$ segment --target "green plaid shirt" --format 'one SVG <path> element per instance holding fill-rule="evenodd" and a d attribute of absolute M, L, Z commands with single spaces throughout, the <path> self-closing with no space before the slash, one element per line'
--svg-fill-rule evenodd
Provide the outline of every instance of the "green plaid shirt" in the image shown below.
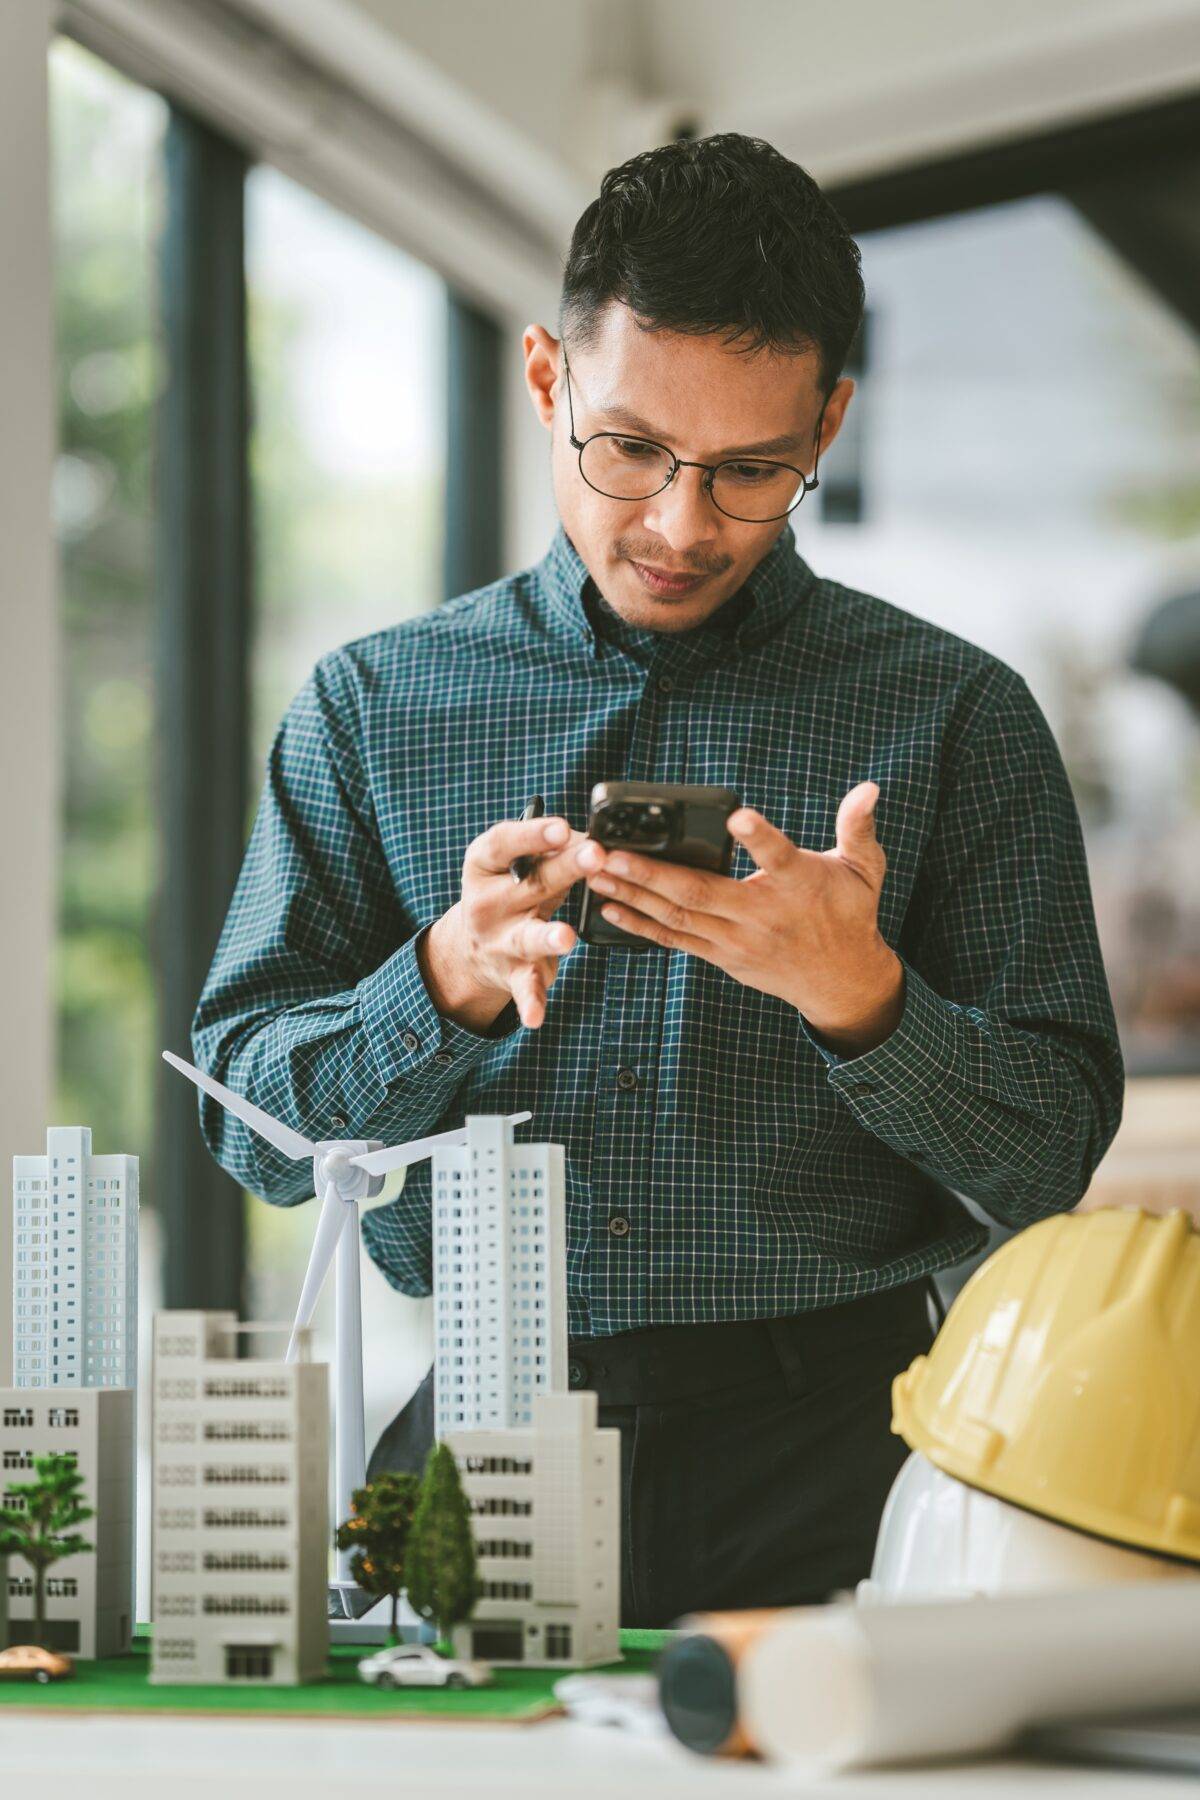
<path fill-rule="evenodd" d="M 566 1146 L 570 1330 L 577 1334 L 788 1313 L 835 1304 L 957 1262 L 983 1246 L 987 1234 L 949 1190 L 970 1196 L 995 1220 L 1019 1227 L 1077 1202 L 1120 1120 L 1123 1067 L 1097 939 L 1077 812 L 1052 734 L 1022 679 L 983 651 L 880 600 L 814 575 L 787 526 L 738 594 L 697 630 L 672 637 L 627 627 L 601 599 L 562 529 L 541 564 L 325 657 L 282 721 L 243 869 L 193 1026 L 198 1063 L 307 1135 L 401 1141 L 460 1123 L 466 1114 L 531 1109 L 528 1135 Z M 535 794 L 582 829 L 593 783 L 619 777 L 726 785 L 803 847 L 829 848 L 839 799 L 866 777 L 880 784 L 876 826 L 888 859 L 880 926 L 907 966 L 906 1010 L 894 1034 L 871 1052 L 843 1060 L 818 1043 L 795 1008 L 685 954 L 578 947 L 562 961 L 542 1028 L 526 1031 L 509 1007 L 487 1035 L 445 1021 L 429 999 L 414 950 L 420 932 L 456 900 L 467 842 Z M 400 1197 L 369 1212 L 363 1226 L 370 1254 L 395 1288 L 417 1296 L 431 1287 L 430 1169 L 411 1169 Z M 207 1102 L 201 1122 L 216 1157 L 240 1182 L 278 1204 L 308 1197 L 311 1175 Z M 578 923 L 579 885 L 557 915 Z M 733 876 L 754 866 L 738 846 Z"/>

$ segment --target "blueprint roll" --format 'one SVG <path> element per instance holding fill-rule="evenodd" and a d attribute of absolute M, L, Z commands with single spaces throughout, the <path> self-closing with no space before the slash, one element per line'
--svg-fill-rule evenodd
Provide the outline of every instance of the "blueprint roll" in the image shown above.
<path fill-rule="evenodd" d="M 867 1607 L 839 1606 L 798 1610 L 748 1646 L 738 1668 L 739 1715 L 746 1736 L 764 1755 L 800 1766 L 809 1773 L 1000 1751 L 1031 1726 L 1136 1710 L 1194 1704 L 1200 1682 L 1200 1611 L 1194 1579 L 1096 1589 Z"/>
<path fill-rule="evenodd" d="M 666 1646 L 659 1657 L 659 1696 L 663 1714 L 672 1733 L 688 1748 L 706 1755 L 746 1756 L 754 1753 L 739 1716 L 738 1668 L 749 1646 L 791 1613 L 774 1608 L 733 1612 L 691 1615 L 681 1620 L 677 1634 Z"/>

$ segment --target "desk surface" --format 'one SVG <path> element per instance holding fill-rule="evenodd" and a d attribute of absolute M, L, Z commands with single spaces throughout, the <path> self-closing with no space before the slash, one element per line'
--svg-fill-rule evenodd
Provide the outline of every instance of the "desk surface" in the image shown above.
<path fill-rule="evenodd" d="M 319 1800 L 407 1794 L 493 1800 L 580 1800 L 682 1800 L 780 1794 L 828 1796 L 831 1800 L 1063 1800 L 1094 1796 L 1103 1800 L 1195 1800 L 1195 1780 L 1146 1772 L 996 1762 L 845 1776 L 807 1783 L 785 1769 L 692 1757 L 672 1741 L 558 1719 L 527 1726 L 397 1724 L 55 1715 L 9 1712 L 0 1717 L 0 1791 L 34 1800 L 213 1800 Z"/>

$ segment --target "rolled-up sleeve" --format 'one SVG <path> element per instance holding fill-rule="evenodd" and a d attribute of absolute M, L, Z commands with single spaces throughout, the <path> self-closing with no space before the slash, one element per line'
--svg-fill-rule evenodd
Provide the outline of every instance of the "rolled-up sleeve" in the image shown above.
<path fill-rule="evenodd" d="M 320 663 L 289 709 L 270 752 L 266 783 L 230 909 L 193 1022 L 192 1047 L 198 1066 L 310 1139 L 363 1138 L 398 1143 L 435 1131 L 470 1068 L 516 1020 L 508 1007 L 487 1034 L 469 1031 L 440 1016 L 423 981 L 416 951 L 427 922 L 410 917 L 400 905 L 379 838 L 358 741 L 355 696 L 339 654 Z M 201 1099 L 201 1122 L 206 1142 L 223 1167 L 241 1183 L 274 1203 L 289 1204 L 312 1195 L 311 1165 L 290 1161 L 212 1101 Z"/>
<path fill-rule="evenodd" d="M 1081 828 L 1066 772 L 1048 724 L 1022 679 L 999 668 L 967 743 L 947 775 L 934 833 L 896 946 L 905 968 L 905 1002 L 901 1021 L 886 1041 L 856 1058 L 836 1055 L 809 1026 L 807 1034 L 828 1065 L 828 1082 L 861 1127 L 1010 1227 L 1019 1227 L 1077 1204 L 1121 1120 L 1124 1080 L 1122 1057 L 1096 930 Z M 884 787 L 879 811 L 904 800 Z"/>

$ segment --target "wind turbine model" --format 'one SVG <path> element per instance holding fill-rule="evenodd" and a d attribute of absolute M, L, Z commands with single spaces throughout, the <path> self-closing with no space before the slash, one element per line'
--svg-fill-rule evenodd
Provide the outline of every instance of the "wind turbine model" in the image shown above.
<path fill-rule="evenodd" d="M 296 1360 L 299 1333 L 310 1324 L 323 1283 L 336 1253 L 335 1320 L 335 1490 L 340 1519 L 349 1516 L 352 1491 L 364 1484 L 366 1468 L 360 1269 L 359 1200 L 379 1195 L 384 1175 L 424 1159 L 439 1147 L 467 1142 L 465 1126 L 389 1148 L 360 1139 L 311 1141 L 167 1050 L 163 1059 L 285 1155 L 297 1161 L 312 1157 L 314 1193 L 322 1197 L 321 1210 L 285 1360 Z M 354 1618 L 375 1602 L 362 1595 L 349 1574 L 349 1551 L 338 1555 L 338 1581 L 331 1585 L 330 1617 Z M 513 1125 L 528 1120 L 532 1115 L 527 1110 L 506 1116 Z"/>

